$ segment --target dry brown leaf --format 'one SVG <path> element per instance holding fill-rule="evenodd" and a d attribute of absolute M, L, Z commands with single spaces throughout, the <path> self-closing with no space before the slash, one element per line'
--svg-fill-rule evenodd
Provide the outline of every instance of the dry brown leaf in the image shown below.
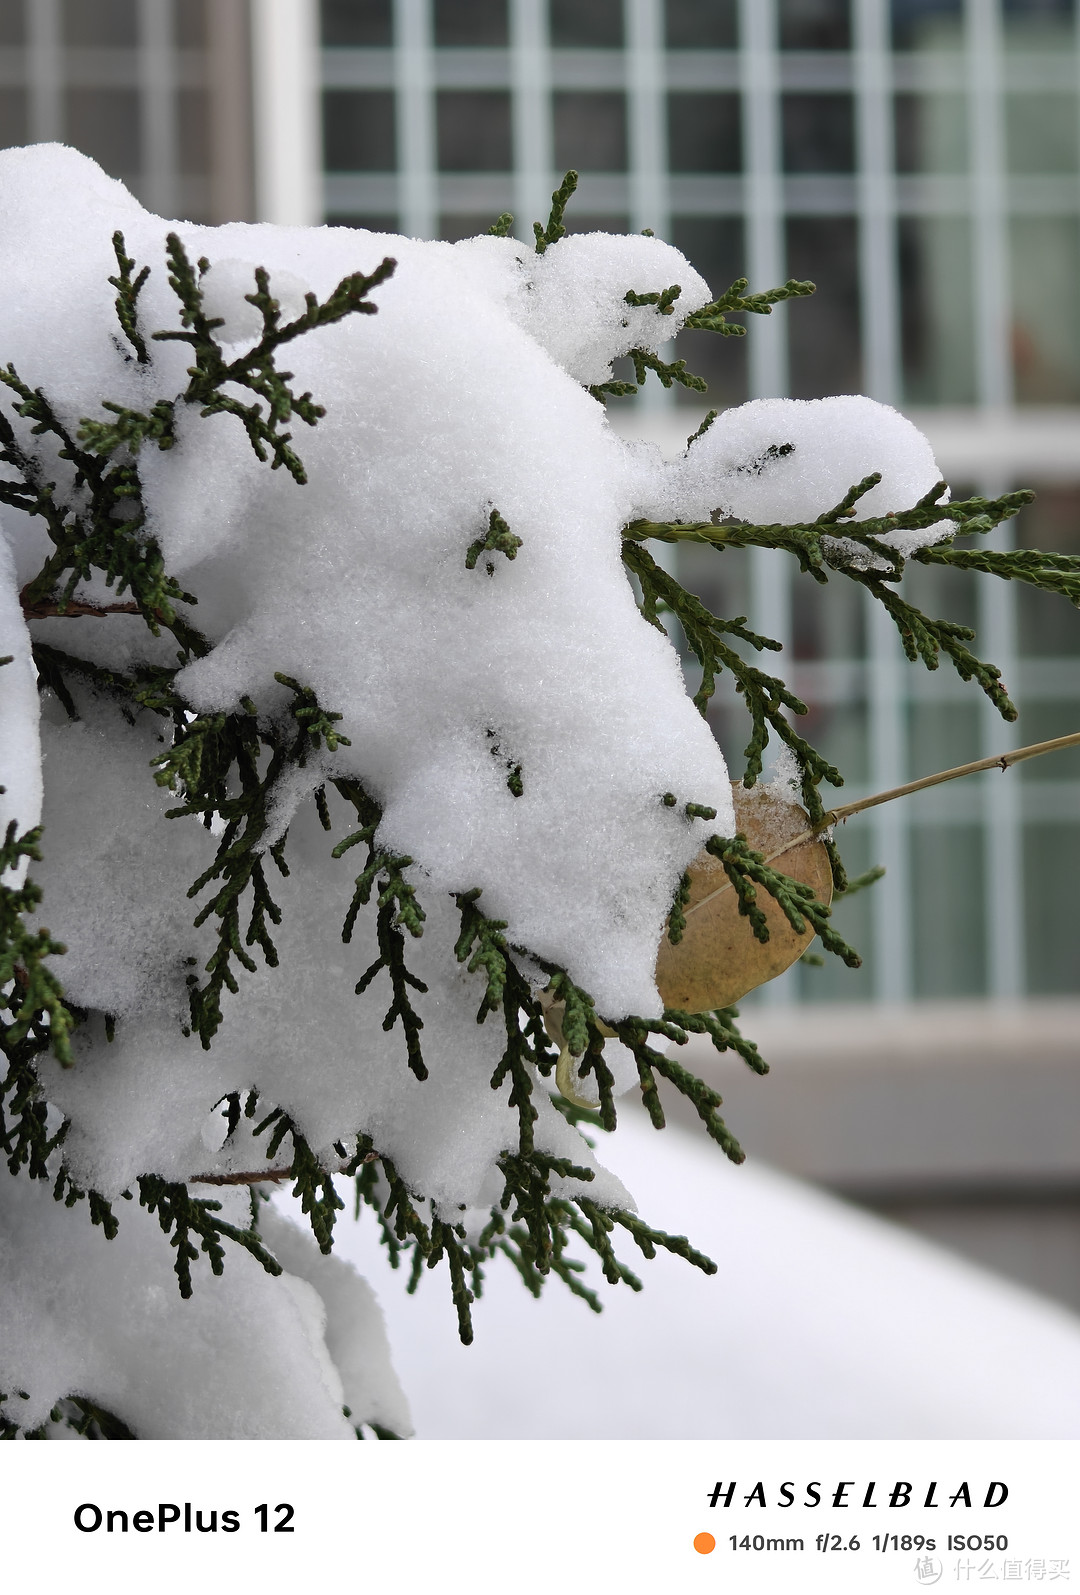
<path fill-rule="evenodd" d="M 732 1005 L 749 991 L 782 973 L 804 953 L 815 934 L 809 925 L 801 936 L 794 931 L 779 905 L 760 887 L 756 898 L 765 915 L 771 936 L 764 944 L 755 938 L 747 917 L 739 914 L 739 899 L 727 879 L 722 863 L 704 850 L 690 865 L 691 886 L 682 941 L 672 945 L 665 932 L 658 955 L 656 979 L 665 1006 L 697 1014 Z M 768 857 L 776 870 L 812 887 L 817 898 L 828 905 L 832 895 L 832 874 L 825 845 L 815 837 L 784 851 L 786 843 L 806 833 L 810 823 L 805 810 L 798 803 L 779 797 L 767 787 L 746 788 L 733 782 L 736 827 L 754 849 Z"/>

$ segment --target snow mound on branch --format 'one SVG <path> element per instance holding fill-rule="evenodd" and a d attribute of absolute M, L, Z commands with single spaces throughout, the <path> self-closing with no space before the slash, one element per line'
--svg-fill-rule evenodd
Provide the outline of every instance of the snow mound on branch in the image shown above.
<path fill-rule="evenodd" d="M 565 371 L 582 384 L 600 384 L 612 377 L 612 362 L 637 347 L 656 354 L 663 343 L 676 335 L 688 315 L 706 305 L 711 297 L 707 284 L 674 247 L 654 238 L 593 233 L 567 236 L 540 256 L 530 255 L 520 323 Z M 683 290 L 666 317 L 651 306 L 632 306 L 625 301 L 628 289 L 640 296 L 663 291 L 676 283 Z"/>
<path fill-rule="evenodd" d="M 27 1430 L 47 1422 L 53 1406 L 68 1396 L 82 1396 L 119 1418 L 142 1439 L 353 1439 L 353 1423 L 378 1422 L 406 1434 L 411 1428 L 407 1405 L 391 1368 L 384 1324 L 372 1294 L 346 1262 L 320 1257 L 311 1242 L 289 1222 L 270 1214 L 267 1232 L 272 1249 L 279 1241 L 286 1272 L 275 1279 L 241 1249 L 232 1246 L 223 1277 L 202 1279 L 190 1301 L 181 1300 L 156 1219 L 133 1203 L 125 1205 L 119 1232 L 111 1242 L 83 1213 L 72 1214 L 53 1200 L 49 1182 L 5 1179 L 0 1194 L 0 1388 L 7 1396 L 0 1414 Z M 231 1223 L 247 1223 L 247 1194 L 242 1192 L 198 1191 L 222 1200 Z"/>
<path fill-rule="evenodd" d="M 308 334 L 287 346 L 295 392 L 311 391 L 327 413 L 316 428 L 293 427 L 310 482 L 305 488 L 258 462 L 236 418 L 184 412 L 175 448 L 139 454 L 150 524 L 170 570 L 201 598 L 194 617 L 215 644 L 177 683 L 195 710 L 231 710 L 246 693 L 267 713 L 282 703 L 275 671 L 310 685 L 353 742 L 335 758 L 338 773 L 358 777 L 385 809 L 380 842 L 415 859 L 427 894 L 483 888 L 486 913 L 507 921 L 512 940 L 566 967 L 609 1017 L 661 1011 L 652 975 L 656 948 L 679 875 L 702 845 L 706 830 L 660 804 L 663 793 L 717 808 L 719 830 L 733 826 L 724 758 L 686 695 L 677 655 L 664 635 L 642 621 L 620 561 L 620 532 L 632 508 L 636 474 L 631 453 L 559 358 L 602 376 L 627 342 L 669 337 L 679 319 L 625 305 L 625 295 L 687 279 L 686 310 L 708 292 L 679 254 L 655 239 L 568 238 L 523 263 L 513 240 L 478 240 L 465 248 L 345 230 L 233 225 L 215 229 L 176 224 L 191 259 L 209 258 L 208 289 L 230 336 L 251 338 L 244 299 L 261 264 L 294 300 L 307 289 L 324 298 L 346 274 L 397 258 L 396 274 L 372 295 L 378 311 Z M 167 223 L 144 212 L 75 152 L 41 147 L 5 153 L 0 164 L 11 314 L 0 318 L 6 358 L 47 393 L 69 425 L 100 411 L 102 397 L 141 408 L 185 388 L 189 351 L 183 343 L 152 343 L 152 367 L 130 360 L 115 329 L 111 232 L 122 227 L 128 254 L 152 269 L 138 306 L 144 328 L 176 328 L 180 320 L 163 261 Z M 466 568 L 467 550 L 484 536 L 496 508 L 522 543 L 513 562 L 497 552 Z M 39 269 L 59 231 L 65 240 L 49 270 Z M 520 764 L 523 795 L 515 798 L 506 779 Z M 561 305 L 569 331 L 555 355 Z M 77 309 L 57 318 L 58 299 Z"/>
<path fill-rule="evenodd" d="M 706 520 L 716 513 L 758 525 L 809 522 L 837 506 L 852 488 L 874 472 L 882 479 L 857 501 L 853 522 L 910 509 L 942 479 L 928 441 L 910 421 L 888 406 L 862 396 L 839 396 L 816 400 L 767 399 L 752 401 L 724 414 L 668 469 L 661 493 L 665 519 Z M 950 533 L 952 526 L 947 520 L 922 530 L 887 532 L 880 540 L 906 556 Z M 840 537 L 829 541 L 857 562 L 873 561 L 873 555 Z"/>
<path fill-rule="evenodd" d="M 128 727 L 116 709 L 79 700 L 87 722 L 49 735 L 49 774 L 45 818 L 52 845 L 39 869 L 54 933 L 69 949 L 53 963 L 74 1002 L 100 998 L 114 946 L 116 905 L 130 900 L 140 941 L 164 967 L 153 982 L 144 977 L 145 1007 L 120 1014 L 113 1043 L 105 1045 L 98 1020 L 75 1031 L 76 1068 L 64 1070 L 44 1056 L 37 1065 L 50 1102 L 72 1120 L 63 1150 L 74 1179 L 114 1198 L 147 1170 L 172 1180 L 265 1169 L 267 1134 L 255 1139 L 246 1118 L 225 1146 L 208 1135 L 207 1116 L 224 1096 L 257 1088 L 264 1104 L 282 1107 L 330 1167 L 341 1161 L 333 1143 L 367 1133 L 408 1184 L 447 1212 L 495 1203 L 503 1190 L 496 1164 L 501 1151 L 517 1145 L 517 1111 L 489 1084 L 506 1042 L 499 1014 L 475 1023 L 484 983 L 455 960 L 458 913 L 449 897 L 430 895 L 424 935 L 406 946 L 407 966 L 429 989 L 416 997 L 430 1078 L 418 1081 L 407 1066 L 401 1029 L 382 1028 L 391 995 L 385 972 L 362 998 L 351 988 L 379 953 L 374 923 L 362 912 L 348 947 L 340 932 L 353 893 L 353 871 L 330 856 L 330 842 L 309 803 L 297 814 L 289 835 L 290 875 L 270 881 L 283 918 L 274 931 L 280 968 L 240 972 L 239 988 L 209 1052 L 181 1033 L 177 1017 L 191 952 L 200 971 L 216 942 L 211 925 L 195 932 L 184 885 L 202 866 L 197 849 L 215 842 L 195 819 L 141 826 L 139 803 L 161 799 L 144 765 L 157 745 L 146 729 Z M 598 1169 L 585 1143 L 537 1088 L 534 1138 L 539 1149 L 597 1170 L 588 1192 L 609 1206 L 632 1205 L 622 1184 Z M 52 792 L 75 793 L 80 776 L 91 791 L 101 782 L 111 796 L 106 815 L 85 817 L 85 840 L 101 881 L 100 942 L 82 926 L 92 906 L 77 894 L 85 876 L 77 847 L 79 806 L 52 818 Z M 134 971 L 116 979 L 116 992 L 131 996 L 142 966 Z M 153 907 L 176 900 L 175 920 Z M 344 825 L 346 813 L 334 795 L 332 812 Z"/>

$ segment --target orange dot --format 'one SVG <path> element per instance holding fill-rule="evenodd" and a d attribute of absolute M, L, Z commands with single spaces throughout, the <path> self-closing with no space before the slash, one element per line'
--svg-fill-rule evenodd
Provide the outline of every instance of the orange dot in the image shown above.
<path fill-rule="evenodd" d="M 696 1551 L 703 1555 L 711 1553 L 715 1548 L 716 1542 L 714 1537 L 711 1533 L 703 1532 L 695 1536 L 693 1543 Z"/>

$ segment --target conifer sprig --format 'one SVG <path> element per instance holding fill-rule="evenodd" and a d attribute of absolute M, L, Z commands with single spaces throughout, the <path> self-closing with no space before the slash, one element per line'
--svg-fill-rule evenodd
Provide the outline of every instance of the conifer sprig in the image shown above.
<path fill-rule="evenodd" d="M 337 1212 L 344 1210 L 344 1203 L 334 1187 L 332 1173 L 325 1168 L 289 1114 L 277 1106 L 253 1129 L 256 1138 L 273 1126 L 266 1150 L 267 1160 L 275 1158 L 286 1136 L 290 1137 L 292 1148 L 289 1176 L 294 1182 L 292 1195 L 300 1200 L 302 1212 L 308 1216 L 315 1240 L 324 1254 L 329 1254 L 333 1245 L 333 1232 Z"/>
<path fill-rule="evenodd" d="M 726 318 L 729 314 L 746 313 L 769 315 L 775 304 L 791 299 L 812 295 L 816 290 L 816 284 L 806 280 L 789 279 L 782 287 L 747 295 L 748 279 L 742 277 L 733 282 L 723 295 L 690 315 L 684 325 L 684 330 L 701 330 L 714 332 L 724 336 L 745 336 L 746 327 L 737 323 L 729 323 Z"/>
<path fill-rule="evenodd" d="M 109 277 L 108 282 L 118 290 L 115 305 L 118 322 L 140 365 L 150 365 L 151 358 L 139 326 L 137 302 L 139 295 L 150 275 L 150 267 L 145 265 L 135 274 L 136 261 L 127 255 L 123 233 L 118 230 L 113 233 L 112 241 L 118 267 L 118 275 Z"/>
<path fill-rule="evenodd" d="M 752 786 L 760 775 L 771 731 L 792 752 L 800 772 L 802 798 L 813 824 L 825 813 L 818 789 L 822 780 L 837 787 L 844 783 L 838 770 L 795 728 L 785 711 L 804 716 L 809 708 L 789 690 L 782 679 L 759 670 L 725 640 L 730 636 L 758 650 L 779 651 L 779 643 L 748 630 L 744 616 L 729 621 L 718 618 L 655 561 L 643 544 L 628 540 L 623 545 L 623 561 L 641 585 L 643 617 L 660 628 L 660 612 L 672 613 L 680 623 L 689 647 L 702 666 L 702 681 L 693 701 L 704 715 L 715 690 L 717 676 L 725 669 L 732 675 L 737 693 L 742 697 L 751 721 L 751 735 L 745 749 L 744 785 Z M 846 879 L 834 843 L 826 837 L 836 887 L 841 890 Z M 681 934 L 680 911 L 677 904 L 673 926 L 677 936 Z"/>
<path fill-rule="evenodd" d="M 191 649 L 197 634 L 188 631 L 175 606 L 196 601 L 166 572 L 157 542 L 146 534 L 139 478 L 130 460 L 100 458 L 79 445 L 44 393 L 25 384 L 12 365 L 0 369 L 0 382 L 16 395 L 15 413 L 32 422 L 32 436 L 51 435 L 59 458 L 73 466 L 73 481 L 63 496 L 40 458 L 19 440 L 8 415 L 0 408 L 0 460 L 14 468 L 20 480 L 0 483 L 0 500 L 43 520 L 54 551 L 22 593 L 24 612 L 65 614 L 77 586 L 100 571 L 119 595 L 128 590 L 154 636 L 162 625 L 174 632 L 182 648 Z"/>
<path fill-rule="evenodd" d="M 336 727 L 342 715 L 321 708 L 313 691 L 281 673 L 276 678 L 293 696 L 277 721 L 261 722 L 255 704 L 245 698 L 239 712 L 180 717 L 171 747 L 153 760 L 157 784 L 179 792 L 183 800 L 167 817 L 199 816 L 207 823 L 216 816 L 225 822 L 215 859 L 187 893 L 194 898 L 213 882 L 220 882 L 217 893 L 204 904 L 194 922 L 197 928 L 213 916 L 219 921 L 217 944 L 204 969 L 209 978 L 202 986 L 195 975 L 188 977 L 191 1027 L 207 1049 L 222 1021 L 222 993 L 240 990 L 233 961 L 252 973 L 258 967 L 247 949 L 258 945 L 268 966 L 276 968 L 278 957 L 270 926 L 280 924 L 281 912 L 270 890 L 264 860 L 268 853 L 281 875 L 289 874 L 284 855 L 288 832 L 266 846 L 272 799 L 279 780 L 288 765 L 304 768 L 310 755 L 326 745 L 328 753 L 350 741 Z M 249 892 L 247 927 L 242 931 L 241 911 Z"/>
<path fill-rule="evenodd" d="M 185 1184 L 167 1181 L 155 1175 L 144 1175 L 138 1179 L 139 1204 L 156 1217 L 175 1252 L 174 1267 L 182 1298 L 189 1299 L 193 1293 L 191 1266 L 203 1254 L 208 1257 L 213 1275 L 223 1274 L 225 1256 L 223 1240 L 227 1239 L 242 1247 L 273 1277 L 282 1274 L 282 1267 L 261 1242 L 255 1230 L 236 1226 L 220 1218 L 221 1203 L 213 1199 L 192 1196 Z"/>
<path fill-rule="evenodd" d="M 48 1105 L 31 1061 L 41 1048 L 41 1042 L 26 1041 L 21 1045 L 8 1043 L 9 1068 L 0 1082 L 0 1152 L 6 1161 L 10 1175 L 17 1175 L 25 1168 L 30 1179 L 50 1179 L 49 1159 L 63 1143 L 67 1132 L 66 1120 L 50 1133 Z"/>
<path fill-rule="evenodd" d="M 543 255 L 549 246 L 555 243 L 565 235 L 564 217 L 567 206 L 578 185 L 578 173 L 574 170 L 567 170 L 560 187 L 552 194 L 551 208 L 546 228 L 536 221 L 533 225 L 536 254 Z"/>
<path fill-rule="evenodd" d="M 368 850 L 365 866 L 354 882 L 354 892 L 342 930 L 342 941 L 350 943 L 360 909 L 368 904 L 377 887 L 376 930 L 379 954 L 361 976 L 354 989 L 361 996 L 384 969 L 391 979 L 392 999 L 382 1024 L 387 1033 L 401 1020 L 409 1067 L 419 1081 L 429 1077 L 420 1042 L 423 1020 L 412 1005 L 409 990 L 424 994 L 428 986 L 408 970 L 405 959 L 405 931 L 414 939 L 421 937 L 426 916 L 416 896 L 415 888 L 403 872 L 413 864 L 412 858 L 377 847 L 375 837 L 382 816 L 380 807 L 356 781 L 334 780 L 334 786 L 353 806 L 362 826 L 337 844 L 331 855 L 338 859 L 353 846 L 366 842 Z"/>
<path fill-rule="evenodd" d="M 73 1061 L 69 1038 L 76 1019 L 65 1003 L 61 983 L 44 961 L 67 950 L 44 927 L 32 932 L 24 920 L 41 903 L 42 891 L 28 876 L 18 888 L 3 881 L 3 875 L 18 868 L 24 861 L 41 861 L 41 827 L 19 834 L 16 821 L 9 822 L 0 847 L 0 1013 L 9 1015 L 4 1033 L 5 1053 L 29 1041 L 34 1051 L 48 1047 L 63 1067 L 70 1067 Z"/>
<path fill-rule="evenodd" d="M 717 1143 L 732 1162 L 741 1163 L 745 1157 L 741 1147 L 717 1110 L 723 1105 L 721 1095 L 708 1086 L 677 1060 L 649 1044 L 650 1034 L 659 1034 L 681 1045 L 688 1040 L 688 1030 L 681 1022 L 683 1015 L 673 1012 L 657 1021 L 632 1017 L 613 1025 L 616 1035 L 633 1054 L 637 1067 L 643 1102 L 655 1129 L 664 1129 L 666 1121 L 657 1083 L 657 1076 L 670 1082 L 691 1102 L 711 1139 Z M 726 1035 L 722 1022 L 718 1022 L 713 1038 Z M 694 1029 L 704 1032 L 705 1026 L 694 1025 Z M 722 1045 L 731 1046 L 734 1042 L 724 1039 Z"/>
<path fill-rule="evenodd" d="M 477 1022 L 482 1023 L 489 1013 L 497 1010 L 501 1005 L 512 954 L 503 934 L 508 922 L 488 919 L 478 907 L 478 900 L 482 894 L 479 887 L 456 895 L 455 899 L 461 916 L 461 931 L 454 950 L 459 963 L 467 962 L 468 973 L 474 974 L 482 970 L 486 977 L 486 986 L 477 1015 Z"/>
<path fill-rule="evenodd" d="M 913 663 L 920 661 L 931 671 L 938 669 L 942 653 L 951 661 L 962 681 L 974 680 L 1005 720 L 1011 722 L 1017 719 L 1018 713 L 1002 681 L 1000 667 L 978 658 L 966 645 L 977 635 L 973 628 L 955 622 L 930 618 L 872 572 L 848 571 L 851 577 L 869 590 L 895 622 L 906 657 Z M 1080 559 L 1074 579 L 1080 583 Z"/>
<path fill-rule="evenodd" d="M 522 539 L 513 532 L 495 507 L 490 512 L 488 529 L 484 537 L 476 539 L 470 546 L 466 555 L 466 569 L 473 570 L 482 554 L 500 552 L 509 560 L 514 560 L 518 550 L 522 545 Z M 494 563 L 488 560 L 486 566 L 488 575 L 494 575 Z"/>
<path fill-rule="evenodd" d="M 345 277 L 321 304 L 314 293 L 305 294 L 305 312 L 283 325 L 280 304 L 271 293 L 269 273 L 261 266 L 255 269 L 255 291 L 244 298 L 261 314 L 262 334 L 248 352 L 228 361 L 213 332 L 224 323 L 205 314 L 201 279 L 210 266 L 205 260 L 193 266 L 178 235 L 170 232 L 166 241 L 170 283 L 180 302 L 183 330 L 166 330 L 153 333 L 154 340 L 187 342 L 194 352 L 189 384 L 181 397 L 184 403 L 198 405 L 203 416 L 228 412 L 239 419 L 259 460 L 269 459 L 274 470 L 283 465 L 299 484 L 307 480 L 302 462 L 290 446 L 291 435 L 278 429 L 295 416 L 311 427 L 326 413 L 309 392 L 297 396 L 289 386 L 293 373 L 276 370 L 276 351 L 301 335 L 342 320 L 350 314 L 374 314 L 377 308 L 367 296 L 393 274 L 397 263 L 387 256 L 371 274 L 357 272 Z M 242 386 L 255 396 L 247 405 L 223 390 L 228 386 Z"/>
<path fill-rule="evenodd" d="M 624 297 L 626 303 L 634 307 L 654 306 L 659 315 L 668 316 L 674 314 L 674 306 L 682 291 L 680 284 L 674 284 L 663 290 L 644 293 L 638 293 L 632 290 L 627 291 Z"/>
<path fill-rule="evenodd" d="M 1048 592 L 1059 593 L 1075 606 L 1080 606 L 1080 566 L 1075 555 L 1055 554 L 1032 549 L 1013 549 L 1005 552 L 978 548 L 955 548 L 950 542 L 916 550 L 910 557 L 920 564 L 981 572 L 1007 580 L 1018 580 Z"/>
<path fill-rule="evenodd" d="M 705 849 L 721 863 L 739 901 L 739 912 L 748 918 L 755 938 L 762 943 L 768 942 L 770 934 L 765 915 L 758 900 L 759 887 L 776 901 L 796 934 L 802 935 L 809 924 L 817 934 L 827 951 L 841 958 L 849 968 L 861 967 L 859 955 L 843 939 L 831 924 L 829 908 L 817 899 L 812 887 L 776 871 L 765 860 L 764 855 L 752 849 L 743 837 L 724 838 L 714 835 L 705 842 Z"/>
<path fill-rule="evenodd" d="M 863 569 L 881 570 L 882 580 L 897 581 L 903 574 L 906 559 L 900 551 L 881 541 L 884 535 L 904 531 L 919 531 L 950 521 L 955 528 L 945 539 L 912 555 L 927 563 L 942 562 L 926 556 L 940 555 L 956 537 L 984 534 L 1014 515 L 1035 496 L 1030 490 L 1018 490 L 991 500 L 979 497 L 942 504 L 945 483 L 938 483 L 911 509 L 851 522 L 859 500 L 882 480 L 876 471 L 852 487 L 838 504 L 809 523 L 757 525 L 737 521 L 711 522 L 656 522 L 640 519 L 629 524 L 622 533 L 626 541 L 696 542 L 720 548 L 753 546 L 780 549 L 795 555 L 802 570 L 820 583 L 826 583 L 830 570 L 846 576 Z M 1041 556 L 1039 560 L 1022 559 L 1014 574 L 1038 584 L 1043 569 L 1056 575 L 1070 567 L 1061 563 L 1075 556 Z M 793 451 L 782 446 L 775 449 L 774 458 Z M 853 555 L 853 549 L 865 550 L 865 559 Z M 992 573 L 1002 575 L 1005 567 L 997 565 Z M 763 462 L 754 462 L 748 469 L 759 470 Z"/>
<path fill-rule="evenodd" d="M 90 1401 L 81 1396 L 67 1396 L 50 1413 L 50 1422 L 57 1424 L 62 1423 L 81 1437 L 88 1440 L 136 1440 L 137 1436 L 122 1419 L 101 1405 Z"/>

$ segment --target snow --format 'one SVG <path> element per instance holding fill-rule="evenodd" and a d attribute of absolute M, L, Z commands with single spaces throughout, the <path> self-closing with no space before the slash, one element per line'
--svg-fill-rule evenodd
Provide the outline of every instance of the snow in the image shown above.
<path fill-rule="evenodd" d="M 485 979 L 457 963 L 455 893 L 476 889 L 513 944 L 564 967 L 609 1018 L 660 1014 L 654 957 L 677 882 L 710 831 L 734 830 L 726 762 L 690 700 L 673 645 L 641 617 L 620 559 L 622 527 L 638 515 L 801 517 L 828 508 L 869 468 L 885 474 L 859 513 L 906 506 L 936 479 L 926 441 L 895 413 L 863 399 L 749 405 L 724 417 L 676 463 L 620 439 L 582 384 L 603 382 L 630 347 L 658 350 L 710 294 L 679 252 L 652 237 L 568 236 L 539 257 L 511 238 L 432 243 L 346 229 L 166 223 L 70 148 L 0 151 L 0 353 L 73 430 L 106 400 L 143 410 L 186 387 L 187 345 L 152 341 L 150 365 L 133 361 L 113 312 L 114 228 L 149 278 L 138 305 L 143 331 L 180 326 L 165 266 L 165 234 L 175 228 L 193 261 L 207 256 L 206 297 L 234 354 L 249 348 L 259 326 L 245 298 L 263 265 L 287 315 L 391 254 L 397 270 L 372 293 L 377 310 L 304 335 L 285 350 L 295 393 L 311 392 L 327 413 L 314 429 L 292 422 L 308 485 L 257 460 L 238 421 L 180 405 L 175 446 L 138 455 L 149 525 L 169 572 L 200 600 L 190 615 L 212 646 L 175 679 L 189 713 L 231 711 L 249 697 L 268 726 L 290 699 L 276 672 L 310 687 L 350 741 L 283 776 L 271 799 L 271 842 L 289 829 L 287 880 L 263 857 L 283 921 L 273 932 L 281 968 L 242 972 L 210 1052 L 182 1033 L 188 981 L 215 949 L 215 921 L 196 929 L 188 887 L 213 859 L 218 837 L 193 818 L 163 818 L 180 799 L 153 784 L 167 723 L 145 713 L 132 724 L 109 694 L 76 682 L 77 723 L 48 695 L 40 737 L 27 630 L 16 597 L 51 549 L 40 522 L 5 509 L 0 560 L 0 695 L 5 813 L 34 824 L 44 795 L 43 915 L 68 952 L 54 963 L 70 999 L 95 1013 L 74 1035 L 75 1067 L 37 1064 L 50 1104 L 70 1121 L 63 1154 L 75 1179 L 116 1199 L 147 1171 L 178 1181 L 261 1168 L 266 1153 L 246 1122 L 221 1146 L 214 1105 L 250 1089 L 285 1111 L 319 1156 L 366 1133 L 433 1213 L 475 1216 L 499 1196 L 498 1155 L 518 1144 L 517 1112 L 488 1084 L 504 1048 L 499 1015 L 475 1024 Z M 90 1388 L 156 1434 L 210 1432 L 210 1385 L 181 1413 L 182 1373 L 156 1394 L 132 1337 L 193 1368 L 194 1347 L 218 1339 L 222 1380 L 257 1321 L 264 1349 L 240 1374 L 220 1420 L 241 1434 L 249 1403 L 266 1432 L 340 1434 L 342 1400 L 357 1412 L 401 1414 L 369 1292 L 276 1229 L 288 1276 L 275 1283 L 231 1247 L 225 1280 L 197 1286 L 194 1306 L 170 1296 L 169 1252 L 149 1219 L 122 1201 L 120 1239 L 110 1244 L 18 1179 L 0 1185 L 6 1324 L 0 1388 L 27 1388 L 39 1417 L 59 1394 Z M 360 853 L 330 857 L 356 819 L 332 793 L 333 835 L 318 827 L 310 792 L 331 777 L 357 779 L 383 809 L 377 844 L 404 856 L 427 921 L 406 960 L 429 990 L 416 998 L 430 1078 L 409 1073 L 401 1027 L 385 1030 L 387 974 L 361 999 L 351 989 L 377 953 L 373 910 L 361 916 L 351 945 L 340 940 Z M 113 670 L 176 663 L 172 640 L 120 615 L 34 621 L 35 637 Z M 536 1147 L 595 1169 L 588 1194 L 609 1207 L 634 1201 L 537 1090 Z M 63 501 L 80 501 L 71 466 L 3 397 L 6 413 Z M 496 509 L 521 545 L 465 564 Z M 291 1357 L 305 1370 L 294 1392 L 259 1393 Z M 678 282 L 672 315 L 626 301 Z M 101 606 L 116 596 L 98 574 L 78 594 Z M 712 823 L 685 818 L 688 800 L 717 810 Z M 795 451 L 757 465 L 772 443 Z M 620 1057 L 619 1088 L 634 1081 Z"/>
<path fill-rule="evenodd" d="M 155 1219 L 133 1203 L 125 1204 L 118 1235 L 111 1241 L 90 1225 L 85 1208 L 72 1213 L 53 1200 L 48 1184 L 7 1178 L 0 1207 L 0 1390 L 8 1396 L 0 1412 L 29 1430 L 45 1422 L 58 1400 L 79 1394 L 114 1413 L 145 1439 L 352 1439 L 354 1423 L 392 1420 L 408 1432 L 408 1408 L 391 1368 L 383 1319 L 365 1287 L 345 1261 L 321 1258 L 308 1238 L 286 1220 L 272 1216 L 268 1228 L 289 1263 L 281 1278 L 271 1278 L 248 1254 L 232 1246 L 223 1276 L 205 1280 L 188 1302 L 177 1293 L 171 1254 Z M 232 1223 L 247 1223 L 247 1192 L 199 1192 L 221 1198 Z M 352 1420 L 343 1417 L 343 1404 L 352 1406 Z"/>

